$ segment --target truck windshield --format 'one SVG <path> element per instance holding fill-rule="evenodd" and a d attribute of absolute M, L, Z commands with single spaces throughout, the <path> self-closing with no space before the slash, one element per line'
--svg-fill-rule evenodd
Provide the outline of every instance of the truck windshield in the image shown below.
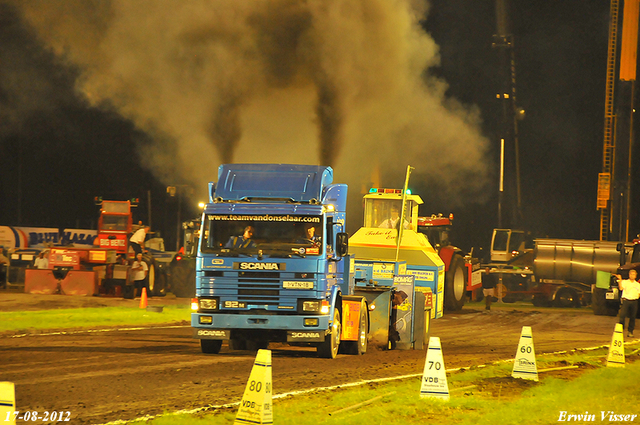
<path fill-rule="evenodd" d="M 365 227 L 392 228 L 399 228 L 399 218 L 401 214 L 402 201 L 394 199 L 365 199 Z M 414 206 L 414 201 L 407 200 L 405 205 L 404 228 L 409 228 L 412 220 L 412 213 Z"/>
<path fill-rule="evenodd" d="M 101 230 L 123 231 L 127 231 L 127 222 L 128 216 L 114 215 L 102 215 L 102 226 Z"/>
<path fill-rule="evenodd" d="M 222 215 L 210 214 L 205 216 L 202 228 L 201 241 L 201 251 L 205 253 L 215 253 L 219 255 L 263 255 L 275 257 L 281 257 L 319 255 L 323 252 L 322 247 L 323 228 L 321 216 L 275 215 L 238 215 L 228 214 Z"/>

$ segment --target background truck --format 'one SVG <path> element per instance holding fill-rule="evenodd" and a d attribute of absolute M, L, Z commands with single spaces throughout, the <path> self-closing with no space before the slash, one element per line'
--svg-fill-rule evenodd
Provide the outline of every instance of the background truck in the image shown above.
<path fill-rule="evenodd" d="M 96 204 L 100 206 L 100 212 L 98 221 L 97 236 L 93 243 L 102 248 L 114 249 L 119 257 L 119 260 L 107 266 L 103 285 L 110 294 L 113 288 L 113 293 L 118 296 L 122 295 L 126 298 L 134 298 L 133 282 L 130 276 L 130 265 L 134 258 L 133 251 L 129 245 L 129 240 L 133 232 L 139 229 L 143 224 L 133 225 L 132 208 L 136 204 L 129 201 L 115 201 L 96 198 Z M 145 240 L 145 251 L 142 259 L 148 264 L 148 278 L 150 295 L 161 296 L 166 295 L 167 280 L 166 271 L 173 254 L 164 251 L 164 242 L 158 238 Z"/>
<path fill-rule="evenodd" d="M 526 247 L 525 232 L 511 229 L 495 229 L 492 237 L 491 262 L 482 266 L 499 281 L 501 297 L 507 302 L 525 298 L 530 296 L 535 306 L 577 307 L 590 304 L 596 315 L 616 315 L 619 307 L 619 296 L 615 279 L 611 279 L 611 274 L 622 274 L 625 278 L 632 267 L 640 271 L 640 248 L 635 244 L 606 241 L 573 240 L 563 239 L 533 239 L 533 247 Z"/>
<path fill-rule="evenodd" d="M 399 262 L 366 261 L 359 266 L 348 254 L 349 241 L 345 232 L 347 185 L 333 183 L 333 172 L 330 167 L 275 164 L 230 164 L 220 166 L 217 184 L 210 183 L 210 201 L 204 208 L 196 266 L 192 321 L 194 337 L 200 339 L 203 353 L 218 353 L 224 340 L 228 340 L 231 349 L 258 349 L 274 342 L 315 346 L 320 356 L 334 359 L 339 351 L 362 355 L 367 349 L 370 335 L 376 336 L 371 339 L 387 347 L 395 332 L 394 299 L 395 289 L 392 282 L 382 278 L 403 270 Z M 420 294 L 412 311 L 419 313 L 418 327 L 408 343 L 411 347 L 422 346 L 425 333 L 425 296 Z M 254 230 L 250 242 L 238 243 L 236 238 L 244 233 L 249 225 Z M 392 274 L 383 273 L 379 278 L 370 273 L 391 270 Z"/>

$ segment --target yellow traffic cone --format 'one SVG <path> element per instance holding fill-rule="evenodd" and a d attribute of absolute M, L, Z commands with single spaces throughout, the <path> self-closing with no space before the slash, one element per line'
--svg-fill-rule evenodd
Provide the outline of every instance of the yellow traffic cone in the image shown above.
<path fill-rule="evenodd" d="M 143 286 L 141 295 L 139 308 L 147 308 L 147 294 L 146 287 L 144 287 Z"/>
<path fill-rule="evenodd" d="M 15 390 L 15 386 L 13 382 L 0 382 L 0 421 L 3 421 L 4 424 L 11 425 L 15 425 L 16 423 L 15 419 L 17 415 L 16 416 Z M 34 412 L 36 415 L 38 414 Z"/>
<path fill-rule="evenodd" d="M 271 350 L 259 349 L 251 373 L 233 425 L 269 425 L 273 424 L 272 398 L 272 387 Z"/>
<path fill-rule="evenodd" d="M 608 353 L 607 360 L 607 367 L 625 367 L 624 339 L 623 334 L 623 324 L 617 323 L 615 327 Z"/>

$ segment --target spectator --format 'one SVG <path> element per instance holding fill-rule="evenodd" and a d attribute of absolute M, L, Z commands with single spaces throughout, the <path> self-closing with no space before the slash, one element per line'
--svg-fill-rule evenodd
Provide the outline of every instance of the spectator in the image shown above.
<path fill-rule="evenodd" d="M 49 267 L 48 252 L 49 251 L 43 250 L 38 255 L 34 263 L 34 267 L 38 269 L 48 269 Z"/>
<path fill-rule="evenodd" d="M 620 311 L 619 322 L 624 328 L 625 318 L 629 317 L 628 326 L 628 337 L 633 337 L 633 333 L 635 326 L 635 320 L 638 308 L 638 299 L 640 295 L 640 284 L 637 280 L 637 271 L 632 268 L 629 272 L 629 279 L 622 279 L 621 275 L 615 275 L 618 281 L 619 290 L 623 292 L 621 296 L 622 304 Z"/>
<path fill-rule="evenodd" d="M 129 240 L 130 244 L 134 251 L 136 255 L 140 253 L 144 252 L 144 243 L 146 238 L 146 234 L 150 231 L 150 226 L 144 226 L 136 231 Z"/>
<path fill-rule="evenodd" d="M 141 296 L 142 292 L 142 288 L 146 288 L 147 295 L 151 296 L 150 292 L 147 278 L 148 274 L 148 265 L 142 259 L 142 253 L 138 253 L 132 265 L 131 269 L 133 273 L 134 286 L 136 294 L 140 291 L 139 295 L 134 296 Z"/>
<path fill-rule="evenodd" d="M 482 282 L 483 294 L 485 298 L 485 310 L 490 310 L 493 297 L 495 296 L 495 292 L 496 282 L 495 277 L 490 273 L 490 269 L 491 268 L 487 267 L 482 277 Z"/>

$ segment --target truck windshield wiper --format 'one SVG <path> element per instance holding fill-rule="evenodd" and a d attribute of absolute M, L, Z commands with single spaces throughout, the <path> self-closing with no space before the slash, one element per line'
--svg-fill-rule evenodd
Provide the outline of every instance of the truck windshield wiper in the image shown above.
<path fill-rule="evenodd" d="M 291 258 L 292 255 L 295 255 L 305 259 L 306 255 L 298 250 L 297 248 L 272 248 L 274 249 L 265 250 L 265 254 L 273 258 Z"/>

